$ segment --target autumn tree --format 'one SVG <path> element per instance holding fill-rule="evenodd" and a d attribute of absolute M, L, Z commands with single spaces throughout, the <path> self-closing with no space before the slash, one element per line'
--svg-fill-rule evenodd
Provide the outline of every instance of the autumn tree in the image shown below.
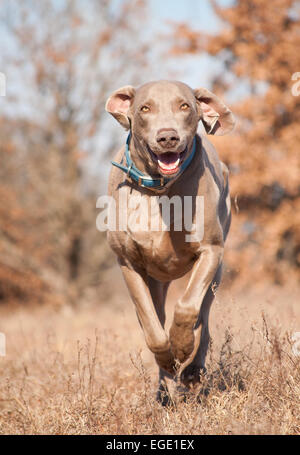
<path fill-rule="evenodd" d="M 143 75 L 142 67 L 146 69 L 147 46 L 140 39 L 138 43 L 134 40 L 141 18 L 145 13 L 145 6 L 142 0 L 125 1 L 117 5 L 106 0 L 65 0 L 58 2 L 51 0 L 25 0 L 21 2 L 12 0 L 1 2 L 0 25 L 3 39 L 0 60 L 0 68 L 7 76 L 7 96 L 0 99 L 0 154 L 1 158 L 0 181 L 0 300 L 41 301 L 46 299 L 77 302 L 96 291 L 103 281 L 103 273 L 110 265 L 112 256 L 103 235 L 96 230 L 96 202 L 103 179 L 103 164 L 106 154 L 116 143 L 114 136 L 106 134 L 107 126 L 104 113 L 105 100 L 110 92 L 129 79 L 136 84 Z M 137 76 L 135 69 L 138 65 L 140 70 Z"/>
<path fill-rule="evenodd" d="M 222 7 L 215 1 L 211 2 L 216 14 L 224 24 L 215 36 L 191 29 L 187 24 L 177 24 L 174 31 L 174 45 L 172 51 L 178 55 L 187 53 L 198 54 L 206 52 L 223 63 L 222 71 L 212 80 L 212 90 L 226 98 L 237 119 L 235 133 L 229 137 L 213 138 L 221 157 L 229 166 L 231 173 L 231 191 L 234 210 L 233 224 L 227 250 L 227 263 L 231 268 L 231 277 L 239 276 L 242 283 L 272 281 L 280 285 L 291 280 L 299 281 L 300 263 L 300 108 L 300 98 L 291 76 L 300 70 L 300 2 L 293 0 L 275 0 L 269 3 L 262 0 L 237 0 L 229 7 Z"/>

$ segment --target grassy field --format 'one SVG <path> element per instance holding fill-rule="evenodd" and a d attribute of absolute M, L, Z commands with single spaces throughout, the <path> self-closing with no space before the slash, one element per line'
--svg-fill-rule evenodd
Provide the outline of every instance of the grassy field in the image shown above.
<path fill-rule="evenodd" d="M 151 353 L 147 350 L 133 307 L 122 284 L 120 284 L 119 297 L 110 303 L 99 300 L 99 306 L 88 304 L 82 308 L 41 306 L 8 308 L 4 306 L 0 309 L 0 331 L 6 334 L 6 357 L 0 357 L 0 434 L 241 434 L 300 434 L 300 357 L 293 354 L 291 336 L 296 331 L 300 332 L 300 310 L 296 291 L 273 288 L 260 293 L 233 298 L 229 292 L 220 291 L 211 312 L 211 333 L 212 341 L 207 361 L 208 373 L 202 384 L 184 397 L 173 384 L 172 390 L 173 406 L 164 409 L 155 400 L 157 381 L 157 369 Z M 171 290 L 168 306 L 171 315 L 173 302 L 181 286 L 180 282 Z"/>

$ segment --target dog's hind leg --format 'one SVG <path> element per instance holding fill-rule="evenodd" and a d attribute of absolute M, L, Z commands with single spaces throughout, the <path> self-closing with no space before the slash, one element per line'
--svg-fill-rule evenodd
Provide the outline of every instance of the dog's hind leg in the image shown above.
<path fill-rule="evenodd" d="M 158 388 L 156 396 L 156 400 L 163 406 L 168 406 L 172 405 L 172 401 L 171 394 L 170 394 L 166 380 L 166 378 L 170 379 L 174 379 L 171 375 L 167 373 L 161 368 L 159 368 L 159 379 Z"/>
<path fill-rule="evenodd" d="M 165 305 L 166 297 L 168 289 L 170 282 L 163 283 L 149 276 L 148 277 L 148 284 L 150 292 L 154 306 L 162 327 L 164 327 L 166 318 L 165 311 Z"/>

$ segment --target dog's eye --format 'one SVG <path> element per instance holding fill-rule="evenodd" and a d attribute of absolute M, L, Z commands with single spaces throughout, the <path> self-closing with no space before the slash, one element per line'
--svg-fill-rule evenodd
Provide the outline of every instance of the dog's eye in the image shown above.
<path fill-rule="evenodd" d="M 150 111 L 150 108 L 147 106 L 142 106 L 141 109 L 142 112 L 146 112 Z"/>
<path fill-rule="evenodd" d="M 183 103 L 180 107 L 181 110 L 187 110 L 189 107 L 190 106 L 186 103 Z"/>

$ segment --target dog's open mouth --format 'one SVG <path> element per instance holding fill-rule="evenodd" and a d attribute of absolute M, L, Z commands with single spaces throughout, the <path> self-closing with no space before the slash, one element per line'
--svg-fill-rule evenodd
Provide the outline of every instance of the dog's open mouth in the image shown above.
<path fill-rule="evenodd" d="M 161 154 L 157 155 L 150 149 L 151 154 L 153 158 L 157 163 L 161 173 L 169 175 L 177 173 L 184 159 L 185 155 L 187 151 L 187 147 L 183 152 L 179 153 L 173 152 L 168 152 Z"/>

